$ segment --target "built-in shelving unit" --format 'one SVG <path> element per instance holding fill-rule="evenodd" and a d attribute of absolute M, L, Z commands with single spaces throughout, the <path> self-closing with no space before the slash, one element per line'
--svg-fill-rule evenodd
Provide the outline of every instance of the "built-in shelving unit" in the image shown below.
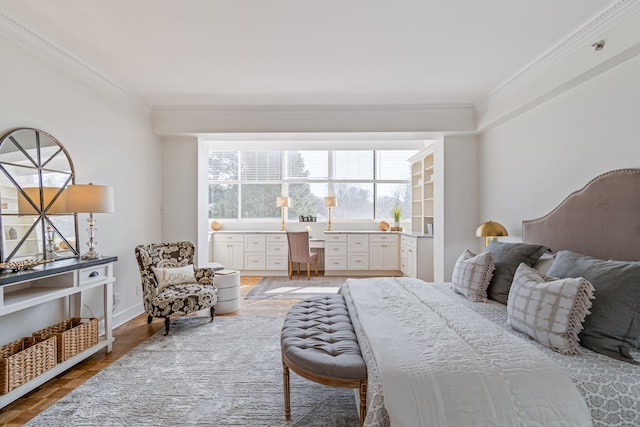
<path fill-rule="evenodd" d="M 433 235 L 434 211 L 434 156 L 433 149 L 430 147 L 421 151 L 409 159 L 411 166 L 412 175 L 411 180 L 412 189 L 411 194 L 411 231 L 428 235 Z"/>

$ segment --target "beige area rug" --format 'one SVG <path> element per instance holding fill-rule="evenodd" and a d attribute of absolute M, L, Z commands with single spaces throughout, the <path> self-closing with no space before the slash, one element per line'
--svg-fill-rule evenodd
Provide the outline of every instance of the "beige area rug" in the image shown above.
<path fill-rule="evenodd" d="M 359 426 L 354 390 L 328 387 L 305 380 L 291 372 L 291 421 L 284 420 L 280 333 L 284 317 L 237 316 L 233 317 L 216 317 L 212 324 L 205 318 L 180 318 L 173 322 L 170 335 L 165 337 L 162 331 L 147 340 L 80 386 L 29 422 L 28 426 L 276 426 Z"/>
<path fill-rule="evenodd" d="M 260 280 L 247 295 L 244 299 L 301 299 L 320 294 L 335 294 L 348 277 L 335 277 L 313 276 L 308 281 L 305 275 L 299 277 L 295 276 L 291 279 L 284 277 L 266 277 Z"/>

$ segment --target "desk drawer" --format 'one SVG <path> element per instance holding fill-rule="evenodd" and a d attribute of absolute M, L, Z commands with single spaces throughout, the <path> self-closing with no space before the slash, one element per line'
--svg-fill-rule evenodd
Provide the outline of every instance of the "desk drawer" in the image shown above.
<path fill-rule="evenodd" d="M 344 256 L 340 256 L 334 257 L 327 256 L 326 258 L 325 256 L 325 270 L 346 270 L 346 259 Z"/>
<path fill-rule="evenodd" d="M 369 270 L 369 260 L 368 253 L 359 253 L 351 254 L 351 252 L 348 256 L 348 270 Z"/>
<path fill-rule="evenodd" d="M 355 251 L 356 252 L 368 252 L 369 244 L 369 235 L 348 235 L 348 248 L 349 252 Z"/>
<path fill-rule="evenodd" d="M 264 253 L 245 253 L 244 266 L 244 270 L 265 270 L 265 257 Z"/>
<path fill-rule="evenodd" d="M 339 234 L 325 233 L 325 240 L 327 244 L 330 242 L 346 242 L 347 238 L 347 234 Z"/>
<path fill-rule="evenodd" d="M 268 258 L 267 256 L 267 270 L 288 270 L 288 259 L 285 255 L 285 257 L 273 257 L 269 256 Z"/>
<path fill-rule="evenodd" d="M 246 235 L 244 242 L 244 250 L 251 252 L 264 252 L 266 247 L 265 241 L 266 243 L 265 234 L 259 235 Z"/>
<path fill-rule="evenodd" d="M 281 256 L 288 257 L 288 246 L 286 242 L 267 242 L 267 256 Z"/>
<path fill-rule="evenodd" d="M 331 242 L 326 242 L 325 247 L 325 257 L 334 256 L 342 256 L 344 257 L 346 253 L 346 242 L 338 243 Z"/>
<path fill-rule="evenodd" d="M 110 277 L 108 265 L 101 265 L 90 268 L 79 270 L 79 287 L 87 284 L 93 283 L 104 280 Z"/>

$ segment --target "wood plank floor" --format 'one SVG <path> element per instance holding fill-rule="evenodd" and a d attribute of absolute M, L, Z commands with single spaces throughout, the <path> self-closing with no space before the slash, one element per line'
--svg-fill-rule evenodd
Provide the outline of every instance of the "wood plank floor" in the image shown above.
<path fill-rule="evenodd" d="M 114 330 L 115 340 L 112 353 L 99 352 L 17 400 L 0 411 L 0 425 L 7 426 L 21 426 L 50 406 L 91 377 L 105 368 L 142 342 L 164 328 L 164 322 L 160 319 L 155 319 L 150 326 L 146 324 L 147 314 L 142 314 Z M 241 309 L 236 313 L 219 316 L 252 315 L 277 316 L 286 314 L 291 306 L 296 300 L 273 299 L 269 300 L 247 300 L 243 299 Z M 261 278 L 256 276 L 242 276 L 241 281 L 241 293 L 243 298 Z"/>

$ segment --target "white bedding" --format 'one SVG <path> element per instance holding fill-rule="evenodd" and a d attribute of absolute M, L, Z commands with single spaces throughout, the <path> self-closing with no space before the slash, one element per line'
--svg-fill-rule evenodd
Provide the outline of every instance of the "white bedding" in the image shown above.
<path fill-rule="evenodd" d="M 364 424 L 371 426 L 528 426 L 592 426 L 589 409 L 572 381 L 556 363 L 533 346 L 496 325 L 450 296 L 431 285 L 413 278 L 348 279 L 341 290 L 347 301 L 369 371 L 368 414 Z"/>

